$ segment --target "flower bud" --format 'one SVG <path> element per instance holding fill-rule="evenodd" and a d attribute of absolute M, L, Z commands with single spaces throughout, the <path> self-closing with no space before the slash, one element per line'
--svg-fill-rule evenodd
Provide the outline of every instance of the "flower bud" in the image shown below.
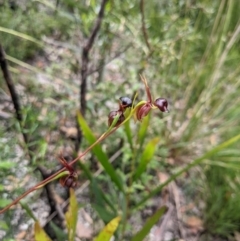
<path fill-rule="evenodd" d="M 74 172 L 65 177 L 62 177 L 60 180 L 61 185 L 63 186 L 70 187 L 68 188 L 72 187 L 76 187 L 77 183 L 77 179 L 78 177 L 76 172 Z"/>
<path fill-rule="evenodd" d="M 132 105 L 132 100 L 128 97 L 120 97 L 119 99 L 121 102 L 122 107 L 125 108 L 133 106 Z"/>
<path fill-rule="evenodd" d="M 167 108 L 168 107 L 168 103 L 166 99 L 164 98 L 159 98 L 155 100 L 154 104 L 160 111 L 165 112 L 169 112 Z"/>
<path fill-rule="evenodd" d="M 146 103 L 141 105 L 137 108 L 136 112 L 136 116 L 137 120 L 141 121 L 142 119 L 143 118 L 148 115 L 150 111 L 152 108 L 149 102 Z"/>
<path fill-rule="evenodd" d="M 112 122 L 113 124 L 114 119 L 118 114 L 119 116 L 119 118 L 116 124 L 114 125 L 116 126 L 120 125 L 125 119 L 125 118 L 122 112 L 120 111 L 111 111 L 108 116 L 108 126 L 111 126 Z"/>

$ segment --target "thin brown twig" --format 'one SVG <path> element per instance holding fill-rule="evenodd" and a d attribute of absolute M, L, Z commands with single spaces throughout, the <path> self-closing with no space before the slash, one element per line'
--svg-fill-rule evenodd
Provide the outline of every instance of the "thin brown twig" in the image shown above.
<path fill-rule="evenodd" d="M 87 82 L 89 63 L 89 53 L 92 48 L 97 35 L 100 29 L 103 17 L 104 17 L 104 12 L 106 4 L 108 0 L 102 0 L 101 6 L 94 26 L 90 36 L 87 41 L 82 51 L 82 58 L 81 75 L 80 96 L 80 110 L 84 117 L 85 116 L 86 108 L 86 102 L 87 86 Z M 78 136 L 78 137 L 76 141 L 75 147 L 76 153 L 79 149 L 79 145 L 80 147 L 82 137 L 82 133 L 78 124 L 77 122 Z"/>
<path fill-rule="evenodd" d="M 146 45 L 151 53 L 151 50 L 152 52 L 151 48 L 148 38 L 147 30 L 146 29 L 145 21 L 144 6 L 144 0 L 140 0 L 140 11 L 141 15 L 142 29 L 143 34 Z"/>
<path fill-rule="evenodd" d="M 127 51 L 132 45 L 132 43 L 129 44 L 122 50 L 118 52 L 110 59 L 103 65 L 101 65 L 94 69 L 90 69 L 88 72 L 88 76 L 93 74 L 93 73 L 97 72 L 103 68 L 111 62 Z"/>
<path fill-rule="evenodd" d="M 0 63 L 4 78 L 9 90 L 14 108 L 16 112 L 16 117 L 20 125 L 22 135 L 27 148 L 26 149 L 29 157 L 31 161 L 33 158 L 33 152 L 32 148 L 27 144 L 29 144 L 29 140 L 28 135 L 24 132 L 24 128 L 23 123 L 22 124 L 23 119 L 21 111 L 21 106 L 20 102 L 19 97 L 15 88 L 15 86 L 8 68 L 8 64 L 6 59 L 4 50 L 1 44 L 0 42 Z M 51 213 L 56 211 L 57 215 L 57 220 L 63 220 L 60 215 L 56 208 L 56 202 L 54 192 L 50 185 L 50 183 L 48 183 L 45 187 L 47 195 L 47 198 L 51 209 Z M 47 178 L 49 175 L 47 171 L 44 167 L 40 166 L 37 166 L 37 170 L 40 172 L 43 179 Z"/>
<path fill-rule="evenodd" d="M 89 180 L 85 181 L 75 192 L 75 195 L 77 195 L 83 192 L 86 187 L 87 189 L 88 185 L 89 187 L 90 181 Z M 117 159 L 117 157 L 119 157 L 122 153 L 122 149 L 120 149 L 109 158 L 109 162 L 111 163 Z M 101 174 L 102 171 L 104 170 L 103 167 L 101 167 L 92 175 L 95 177 Z M 54 212 L 56 213 L 52 213 L 48 218 L 46 222 L 47 223 L 51 221 L 56 215 L 58 213 Z M 69 197 L 67 200 L 63 202 L 61 206 L 63 210 L 65 207 L 66 209 L 66 207 L 69 203 Z"/>
<path fill-rule="evenodd" d="M 81 83 L 80 100 L 81 108 L 81 112 L 83 115 L 84 116 L 85 115 L 86 107 L 86 102 L 87 82 L 88 71 L 89 57 L 89 53 L 92 48 L 97 35 L 100 29 L 103 17 L 104 17 L 104 12 L 106 4 L 108 0 L 102 0 L 101 6 L 96 20 L 95 25 L 88 40 L 87 40 L 86 44 L 83 48 L 82 55 L 82 59 L 81 78 L 82 78 Z"/>
<path fill-rule="evenodd" d="M 5 52 L 0 42 L 0 63 L 4 78 L 9 90 L 14 108 L 16 112 L 16 117 L 20 124 L 21 130 L 22 128 L 22 122 L 23 118 L 22 118 L 20 102 L 18 96 L 15 86 L 10 73 L 8 69 L 8 64 L 5 57 Z M 22 130 L 22 133 L 25 143 L 28 143 L 28 139 L 27 134 L 25 134 Z"/>
<path fill-rule="evenodd" d="M 16 204 L 23 198 L 25 197 L 32 192 L 37 190 L 53 180 L 54 178 L 66 170 L 66 167 L 63 167 L 63 168 L 53 174 L 40 182 L 36 185 L 31 188 L 13 201 L 13 202 L 6 206 L 2 209 L 0 210 L 0 214 L 3 213 L 11 207 Z M 114 127 L 112 130 L 102 135 L 98 138 L 96 142 L 95 142 L 87 148 L 84 152 L 80 154 L 73 160 L 69 163 L 68 164 L 69 166 L 73 165 L 90 151 L 91 149 L 118 129 L 121 125 Z"/>

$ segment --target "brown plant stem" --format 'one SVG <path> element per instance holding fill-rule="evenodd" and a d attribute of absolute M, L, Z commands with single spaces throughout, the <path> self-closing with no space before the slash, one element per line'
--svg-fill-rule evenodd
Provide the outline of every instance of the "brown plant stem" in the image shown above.
<path fill-rule="evenodd" d="M 105 63 L 104 64 L 100 64 L 97 68 L 93 69 L 94 68 L 90 69 L 89 68 L 88 75 L 88 76 L 93 74 L 103 69 L 104 67 L 105 66 L 112 62 L 114 60 L 119 57 L 124 53 L 131 47 L 132 47 L 132 43 L 129 44 L 122 50 L 118 52 L 111 58 Z"/>
<path fill-rule="evenodd" d="M 80 96 L 80 110 L 83 116 L 85 116 L 86 108 L 86 103 L 87 85 L 87 81 L 89 65 L 89 52 L 90 52 L 92 48 L 97 35 L 100 29 L 103 17 L 104 17 L 104 12 L 106 4 L 108 0 L 102 0 L 100 10 L 97 17 L 95 24 L 89 38 L 88 39 L 82 51 L 82 58 L 81 75 Z M 80 147 L 82 137 L 82 133 L 78 124 L 77 123 L 78 134 L 78 138 L 77 138 L 75 147 L 76 153 L 79 149 L 79 145 Z"/>
<path fill-rule="evenodd" d="M 33 187 L 31 188 L 16 199 L 11 203 L 2 209 L 0 210 L 0 214 L 3 213 L 11 207 L 16 204 L 23 198 L 25 197 L 32 192 L 39 189 L 44 186 L 48 183 L 52 181 L 57 176 L 61 173 L 67 169 L 64 167 L 58 171 L 45 179 Z M 72 161 L 67 165 L 71 165 L 70 166 L 74 164 L 85 155 L 96 145 L 106 138 L 111 134 L 117 130 L 121 125 L 120 125 L 116 127 L 115 127 L 110 131 L 102 135 L 90 146 L 82 153 Z"/>
<path fill-rule="evenodd" d="M 144 7 L 144 0 L 140 0 L 140 11 L 141 15 L 142 29 L 143 34 L 146 45 L 148 48 L 151 53 L 151 47 L 148 40 L 148 36 L 145 24 L 145 20 Z"/>
<path fill-rule="evenodd" d="M 16 91 L 11 75 L 8 69 L 8 65 L 5 57 L 5 53 L 1 44 L 0 42 L 0 64 L 3 74 L 3 76 L 8 87 L 11 97 L 16 113 L 16 117 L 19 122 L 24 140 L 25 143 L 28 143 L 28 139 L 27 134 L 25 134 L 22 130 L 22 117 L 20 103 L 17 92 Z"/>
<path fill-rule="evenodd" d="M 8 65 L 7 61 L 5 57 L 5 52 L 0 42 L 0 65 L 3 73 L 4 79 L 8 87 L 14 107 L 16 114 L 16 118 L 18 121 L 21 129 L 21 133 L 26 146 L 27 153 L 31 161 L 33 158 L 33 154 L 34 150 L 27 144 L 29 144 L 29 140 L 28 136 L 24 131 L 24 127 L 22 122 L 23 120 L 21 110 L 21 106 L 20 102 L 19 97 L 15 88 L 15 86 L 8 68 Z M 51 210 L 51 212 L 57 212 L 57 220 L 63 220 L 59 214 L 59 213 L 56 208 L 56 202 L 54 197 L 55 197 L 53 190 L 50 185 L 51 184 L 49 184 L 45 186 L 47 197 Z M 41 173 L 42 178 L 44 179 L 49 175 L 47 171 L 44 167 L 40 166 L 37 166 L 37 170 Z"/>

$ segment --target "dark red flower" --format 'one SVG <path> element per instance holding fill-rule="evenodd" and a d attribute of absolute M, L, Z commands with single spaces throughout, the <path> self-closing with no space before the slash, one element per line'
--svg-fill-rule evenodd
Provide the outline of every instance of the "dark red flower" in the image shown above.
<path fill-rule="evenodd" d="M 123 109 L 127 108 L 132 106 L 132 100 L 128 97 L 120 97 L 119 100 L 121 101 L 121 105 Z"/>
<path fill-rule="evenodd" d="M 118 114 L 119 116 L 119 118 L 115 126 L 117 126 L 121 124 L 125 119 L 124 114 L 123 115 L 122 111 L 118 110 L 120 111 L 111 111 L 108 116 L 108 126 L 112 126 L 111 125 L 116 117 Z"/>
<path fill-rule="evenodd" d="M 145 103 L 144 103 L 141 105 L 137 107 L 136 112 L 136 116 L 137 120 L 141 121 L 145 116 L 147 116 L 152 108 L 151 103 L 147 102 Z"/>
<path fill-rule="evenodd" d="M 76 172 L 73 172 L 71 173 L 65 177 L 60 178 L 60 184 L 63 186 L 70 187 L 68 188 L 72 187 L 76 187 L 77 183 L 77 180 L 78 176 Z"/>
<path fill-rule="evenodd" d="M 60 179 L 60 183 L 62 186 L 71 187 L 76 187 L 78 178 L 77 172 L 74 171 L 73 167 L 69 165 L 65 159 L 61 156 L 60 158 L 59 156 L 59 159 L 62 164 L 69 172 L 69 174 L 68 175 L 61 178 Z"/>
<path fill-rule="evenodd" d="M 146 101 L 141 104 L 137 107 L 136 108 L 135 117 L 139 120 L 141 121 L 145 116 L 147 116 L 151 109 L 155 109 L 157 107 L 160 111 L 164 112 L 168 112 L 167 106 L 168 108 L 168 103 L 166 99 L 164 98 L 157 98 L 153 103 L 153 100 L 146 78 L 142 76 L 140 76 L 145 86 L 146 94 L 147 92 L 148 101 Z"/>
<path fill-rule="evenodd" d="M 154 104 L 160 111 L 165 112 L 169 112 L 167 106 L 168 108 L 168 101 L 164 98 L 159 98 L 155 100 Z"/>

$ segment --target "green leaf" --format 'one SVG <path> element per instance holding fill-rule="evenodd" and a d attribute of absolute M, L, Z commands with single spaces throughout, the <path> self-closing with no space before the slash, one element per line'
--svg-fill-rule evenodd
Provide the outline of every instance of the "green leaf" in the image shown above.
<path fill-rule="evenodd" d="M 123 187 L 121 182 L 119 178 L 111 164 L 105 152 L 104 152 L 99 144 L 98 144 L 92 148 L 92 150 L 94 154 L 102 165 L 107 174 L 111 177 L 112 180 L 121 191 L 123 191 Z M 89 143 L 90 144 L 92 144 L 96 142 L 96 138 L 84 119 L 80 112 L 78 112 L 78 121 L 81 128 L 85 137 Z"/>
<path fill-rule="evenodd" d="M 93 177 L 92 178 L 92 173 L 91 172 L 87 166 L 88 165 L 86 165 L 80 160 L 78 163 L 79 166 L 84 173 L 88 179 L 90 181 L 91 181 Z"/>
<path fill-rule="evenodd" d="M 34 231 L 35 241 L 52 241 L 49 237 L 41 227 L 39 223 L 40 222 L 35 222 L 34 229 Z"/>
<path fill-rule="evenodd" d="M 119 216 L 115 218 L 110 221 L 104 228 L 100 233 L 96 239 L 93 240 L 95 241 L 109 241 L 113 235 L 117 228 L 121 219 Z"/>
<path fill-rule="evenodd" d="M 134 149 L 133 146 L 132 134 L 130 126 L 130 121 L 128 120 L 124 125 L 124 130 L 127 137 L 128 142 L 131 148 L 132 151 Z"/>
<path fill-rule="evenodd" d="M 5 199 L 3 198 L 1 199 L 0 200 L 0 207 L 2 208 L 6 206 L 12 202 L 13 201 L 9 199 Z"/>
<path fill-rule="evenodd" d="M 0 229 L 3 230 L 8 230 L 9 228 L 8 224 L 4 221 L 0 220 Z"/>
<path fill-rule="evenodd" d="M 56 176 L 51 179 L 50 179 L 44 183 L 39 185 L 35 187 L 36 191 L 38 189 L 40 189 L 46 185 L 46 184 L 58 179 L 65 176 L 69 174 L 69 171 L 64 171 L 60 173 Z"/>
<path fill-rule="evenodd" d="M 91 187 L 92 193 L 94 196 L 94 202 L 99 205 L 103 207 L 104 207 L 106 203 L 111 209 L 114 213 L 113 215 L 116 216 L 116 210 L 112 202 L 113 201 L 110 201 L 106 195 L 98 185 L 98 182 L 96 178 L 93 178 L 91 183 Z M 109 219 L 108 221 L 110 221 Z"/>
<path fill-rule="evenodd" d="M 173 174 L 172 174 L 170 178 L 150 192 L 147 196 L 143 198 L 140 202 L 135 205 L 134 210 L 138 209 L 143 204 L 152 197 L 161 191 L 163 187 L 164 187 L 181 175 L 186 172 L 190 170 L 193 167 L 200 164 L 201 163 L 205 160 L 221 151 L 227 147 L 231 145 L 240 140 L 240 134 L 228 140 L 217 146 L 211 150 L 207 152 L 201 157 L 196 159 L 185 167 Z"/>
<path fill-rule="evenodd" d="M 16 164 L 16 163 L 9 161 L 0 161 L 0 168 L 3 169 L 9 169 L 17 165 Z"/>
<path fill-rule="evenodd" d="M 229 149 L 221 151 L 215 155 L 218 155 L 216 156 L 223 157 L 239 157 L 240 155 L 240 150 L 238 149 Z"/>
<path fill-rule="evenodd" d="M 64 232 L 64 230 L 59 227 L 53 222 L 51 220 L 50 225 L 52 229 L 53 229 L 56 236 L 57 240 L 67 240 L 68 238 L 67 234 Z"/>
<path fill-rule="evenodd" d="M 229 161 L 226 162 L 222 161 L 212 161 L 206 160 L 203 162 L 209 165 L 218 166 L 227 168 L 236 170 L 240 170 L 240 166 L 239 159 L 237 162 Z"/>
<path fill-rule="evenodd" d="M 159 141 L 159 138 L 154 138 L 147 144 L 143 153 L 141 157 L 140 162 L 133 177 L 133 181 L 136 181 L 146 169 L 147 168 L 147 164 L 149 163 L 153 156 L 157 145 Z"/>
<path fill-rule="evenodd" d="M 75 237 L 76 229 L 77 220 L 78 210 L 78 205 L 76 197 L 73 189 L 71 187 L 70 189 L 70 201 L 69 208 L 65 215 L 67 230 L 68 228 L 68 241 L 74 241 Z"/>
<path fill-rule="evenodd" d="M 95 210 L 99 216 L 104 222 L 104 223 L 108 223 L 111 220 L 117 215 L 115 214 L 114 214 L 108 211 L 105 207 L 98 204 L 92 204 L 92 206 Z"/>
<path fill-rule="evenodd" d="M 144 239 L 148 234 L 153 226 L 158 222 L 161 217 L 167 210 L 168 209 L 164 206 L 157 210 L 146 222 L 143 227 L 131 240 L 132 241 L 140 241 L 144 240 Z"/>
<path fill-rule="evenodd" d="M 21 38 L 26 40 L 31 41 L 43 47 L 45 45 L 42 42 L 36 39 L 31 36 L 25 34 L 14 30 L 12 29 L 5 28 L 0 26 L 0 32 L 3 32 L 8 33 Z"/>
<path fill-rule="evenodd" d="M 137 140 L 140 146 L 139 148 L 141 151 L 141 148 L 144 142 L 148 126 L 149 126 L 150 117 L 150 113 L 144 118 L 143 119 L 141 123 L 140 122 L 140 127 L 138 133 L 138 140 Z"/>
<path fill-rule="evenodd" d="M 21 205 L 24 210 L 25 208 L 25 210 L 30 217 L 36 222 L 37 222 L 37 218 L 36 218 L 31 210 L 27 204 L 28 203 L 26 203 L 22 201 L 21 203 L 20 201 L 20 205 Z"/>

